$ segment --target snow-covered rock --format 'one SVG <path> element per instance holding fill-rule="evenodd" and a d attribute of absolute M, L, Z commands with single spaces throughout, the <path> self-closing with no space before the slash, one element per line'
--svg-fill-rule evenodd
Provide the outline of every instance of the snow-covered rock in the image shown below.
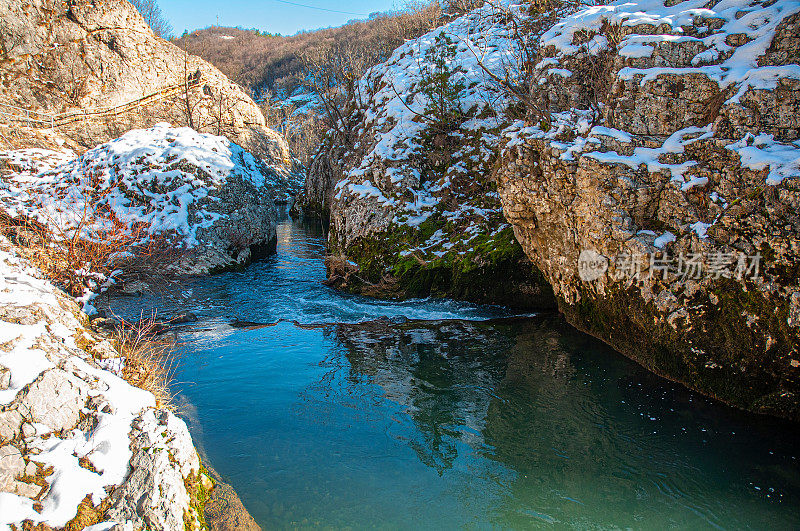
<path fill-rule="evenodd" d="M 80 345 L 103 340 L 83 325 L 78 306 L 17 255 L 5 239 L 0 241 L 0 369 L 10 375 L 0 391 L 0 530 L 21 529 L 24 521 L 61 529 L 77 516 L 79 505 L 88 497 L 94 505 L 110 506 L 108 521 L 99 526 L 105 528 L 169 530 L 184 529 L 184 514 L 190 514 L 190 499 L 185 480 L 199 472 L 199 461 L 185 423 L 167 410 L 157 408 L 152 393 L 133 387 L 113 372 L 103 369 Z M 147 477 L 148 503 L 125 494 L 141 487 L 141 477 Z"/>
<path fill-rule="evenodd" d="M 531 84 L 543 108 L 549 109 L 550 123 L 517 122 L 504 131 L 505 145 L 496 173 L 505 214 L 523 247 L 554 288 L 561 309 L 573 325 L 594 334 L 653 371 L 741 408 L 800 419 L 800 373 L 793 363 L 800 348 L 800 329 L 794 318 L 800 294 L 800 193 L 800 63 L 800 3 L 790 0 L 763 2 L 756 0 L 627 0 L 582 9 L 561 19 L 540 37 L 538 62 Z M 586 275 L 587 256 L 598 265 L 596 274 Z"/>
<path fill-rule="evenodd" d="M 601 338 L 646 367 L 741 408 L 800 419 L 800 317 L 800 197 L 797 190 L 800 177 L 800 3 L 794 0 L 622 0 L 605 5 L 576 7 L 542 16 L 510 4 L 506 9 L 488 5 L 399 48 L 387 62 L 370 70 L 360 83 L 361 100 L 352 102 L 351 138 L 339 140 L 313 164 L 305 187 L 309 207 L 331 211 L 330 247 L 343 256 L 329 261 L 334 283 L 343 286 L 366 279 L 366 292 L 386 296 L 385 285 L 450 286 L 454 264 L 480 263 L 508 246 L 494 234 L 506 234 L 507 221 L 534 267 L 542 282 L 552 287 L 561 310 L 574 325 Z M 449 37 L 452 54 L 444 59 L 464 118 L 452 131 L 435 131 L 425 115 L 429 101 L 421 85 L 442 35 Z M 527 113 L 511 103 L 493 75 L 524 91 Z M 469 277 L 484 290 L 508 288 L 512 275 Z M 525 38 L 513 39 L 514 28 L 522 29 Z"/>
<path fill-rule="evenodd" d="M 523 254 L 504 218 L 490 170 L 496 159 L 501 130 L 508 124 L 504 112 L 511 101 L 490 79 L 484 68 L 499 74 L 519 43 L 511 38 L 506 12 L 486 6 L 398 47 L 387 61 L 370 69 L 360 81 L 356 100 L 348 103 L 350 138 L 333 138 L 332 146 L 318 155 L 307 176 L 304 201 L 307 210 L 331 216 L 330 247 L 340 258 L 329 261 L 330 282 L 339 287 L 380 296 L 444 296 L 524 307 L 552 307 L 549 289 Z M 449 92 L 447 113 L 454 117 L 445 123 L 429 110 L 432 100 L 431 79 L 445 71 L 448 79 L 442 88 Z"/>
<path fill-rule="evenodd" d="M 71 231 L 95 229 L 93 223 L 120 223 L 130 229 L 134 227 L 142 245 L 152 238 L 162 238 L 179 251 L 178 260 L 168 266 L 176 273 L 201 274 L 247 263 L 254 255 L 266 253 L 275 242 L 276 199 L 285 199 L 291 192 L 290 175 L 280 166 L 270 166 L 226 138 L 197 132 L 188 128 L 175 128 L 163 123 L 148 129 L 130 131 L 119 138 L 93 148 L 80 157 L 59 165 L 51 163 L 63 161 L 64 153 L 39 150 L 0 153 L 13 172 L 3 180 L 0 196 L 4 209 L 12 216 L 24 215 L 58 227 L 59 231 L 70 235 Z M 95 222 L 84 223 L 87 216 Z"/>

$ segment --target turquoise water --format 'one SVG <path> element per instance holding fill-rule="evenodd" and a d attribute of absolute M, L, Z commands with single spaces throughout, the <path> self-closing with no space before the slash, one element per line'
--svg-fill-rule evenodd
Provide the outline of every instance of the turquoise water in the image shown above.
<path fill-rule="evenodd" d="M 181 358 L 175 386 L 193 435 L 213 466 L 235 488 L 262 528 L 501 529 L 557 528 L 604 529 L 724 528 L 800 529 L 800 445 L 796 426 L 731 410 L 651 375 L 596 340 L 570 328 L 557 316 L 511 316 L 502 310 L 444 301 L 382 302 L 340 294 L 322 286 L 324 242 L 320 229 L 285 220 L 279 227 L 278 254 L 241 272 L 191 282 L 179 297 L 122 299 L 112 302 L 119 312 L 131 316 L 157 308 L 163 316 L 188 308 L 201 319 L 180 330 Z M 236 319 L 273 326 L 231 327 Z"/>

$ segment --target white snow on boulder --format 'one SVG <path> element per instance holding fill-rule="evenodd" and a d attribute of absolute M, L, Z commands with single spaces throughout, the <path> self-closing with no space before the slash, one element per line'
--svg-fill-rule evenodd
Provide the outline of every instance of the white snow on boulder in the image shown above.
<path fill-rule="evenodd" d="M 130 131 L 119 138 L 93 148 L 80 157 L 52 169 L 42 162 L 34 164 L 33 155 L 43 158 L 41 153 L 7 152 L 0 155 L 15 172 L 5 178 L 0 188 L 0 202 L 10 216 L 24 215 L 55 228 L 57 232 L 69 236 L 79 229 L 82 237 L 92 239 L 100 231 L 121 226 L 139 239 L 136 243 L 145 244 L 153 237 L 162 238 L 176 248 L 196 251 L 202 255 L 202 266 L 190 272 L 201 272 L 238 261 L 236 254 L 252 245 L 264 245 L 275 238 L 276 198 L 288 195 L 286 170 L 268 165 L 226 138 L 197 132 L 189 128 L 174 128 L 164 122 L 151 128 Z M 51 159 L 63 158 L 64 154 L 53 152 Z M 206 257 L 208 248 L 214 251 L 215 257 Z M 231 254 L 226 249 L 240 245 Z M 246 238 L 236 236 L 240 231 Z"/>
<path fill-rule="evenodd" d="M 578 34 L 599 33 L 604 25 L 632 27 L 651 26 L 657 30 L 651 35 L 630 34 L 623 37 L 618 45 L 620 55 L 633 58 L 650 56 L 658 44 L 664 42 L 696 42 L 701 50 L 691 60 L 691 66 L 675 68 L 658 67 L 642 68 L 625 67 L 618 73 L 620 78 L 632 78 L 640 75 L 642 84 L 663 74 L 678 74 L 699 73 L 720 84 L 721 88 L 736 86 L 736 91 L 728 101 L 736 103 L 748 89 L 775 89 L 780 78 L 800 79 L 800 66 L 795 64 L 759 66 L 758 59 L 764 55 L 772 42 L 776 29 L 786 18 L 800 12 L 800 3 L 795 0 L 780 0 L 773 2 L 730 0 L 711 2 L 704 0 L 686 0 L 679 2 L 665 2 L 661 0 L 619 0 L 606 5 L 588 7 L 562 19 L 543 35 L 539 43 L 543 50 L 552 45 L 556 50 L 556 59 L 572 55 L 584 48 L 603 48 L 603 43 L 595 40 L 579 45 Z M 731 45 L 731 37 L 746 36 L 748 43 L 737 47 Z M 686 35 L 683 27 L 694 27 L 698 35 Z"/>
<path fill-rule="evenodd" d="M 260 190 L 275 182 L 274 170 L 226 138 L 197 132 L 189 128 L 172 128 L 169 124 L 161 123 L 149 129 L 133 130 L 116 139 L 88 151 L 83 156 L 51 170 L 35 174 L 24 172 L 12 178 L 3 191 L 3 197 L 16 213 L 25 213 L 46 223 L 59 223 L 68 231 L 70 227 L 77 227 L 86 210 L 107 209 L 126 225 L 145 224 L 150 234 L 175 233 L 178 237 L 177 244 L 189 248 L 199 245 L 198 230 L 212 226 L 222 215 L 213 206 L 212 194 L 234 176 Z"/>

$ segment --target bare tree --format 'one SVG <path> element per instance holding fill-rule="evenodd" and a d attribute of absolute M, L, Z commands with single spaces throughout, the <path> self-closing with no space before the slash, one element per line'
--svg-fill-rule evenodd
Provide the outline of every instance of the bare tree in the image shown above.
<path fill-rule="evenodd" d="M 183 73 L 183 80 L 182 78 L 183 90 L 182 98 L 184 101 L 184 111 L 188 127 L 195 129 L 194 110 L 202 102 L 199 97 L 194 98 L 194 103 L 192 100 L 192 89 L 200 80 L 201 72 L 198 68 L 193 74 L 189 70 L 189 57 L 188 53 L 184 52 Z"/>
<path fill-rule="evenodd" d="M 351 42 L 343 42 L 303 54 L 306 73 L 305 85 L 316 95 L 322 106 L 330 127 L 342 134 L 347 134 L 346 103 L 356 100 L 360 79 L 367 69 L 376 62 L 376 50 Z"/>
<path fill-rule="evenodd" d="M 156 35 L 165 39 L 169 39 L 174 31 L 172 26 L 163 14 L 156 0 L 129 0 L 139 12 L 150 26 Z"/>
<path fill-rule="evenodd" d="M 454 16 L 459 16 L 476 8 L 480 7 L 484 4 L 484 0 L 442 0 L 440 2 L 442 11 L 447 15 Z"/>

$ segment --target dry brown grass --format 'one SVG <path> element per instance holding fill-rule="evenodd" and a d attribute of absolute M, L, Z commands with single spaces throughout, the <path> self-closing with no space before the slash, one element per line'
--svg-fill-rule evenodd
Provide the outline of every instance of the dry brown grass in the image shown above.
<path fill-rule="evenodd" d="M 184 35 L 173 41 L 179 47 L 210 62 L 230 78 L 248 89 L 260 101 L 265 91 L 289 93 L 302 84 L 307 77 L 302 55 L 309 53 L 315 54 L 322 50 L 348 44 L 357 48 L 370 51 L 379 62 L 388 58 L 392 51 L 406 40 L 418 37 L 439 24 L 441 13 L 439 3 L 410 0 L 401 2 L 399 10 L 389 13 L 376 14 L 367 20 L 354 20 L 343 26 L 299 33 L 291 36 L 266 35 L 254 30 L 213 26 Z M 222 35 L 233 39 L 221 39 Z"/>
<path fill-rule="evenodd" d="M 153 317 L 133 323 L 123 321 L 116 332 L 115 345 L 120 356 L 117 373 L 131 385 L 149 391 L 156 397 L 156 407 L 172 407 L 174 396 L 170 390 L 176 366 L 176 342 L 171 338 L 159 334 L 160 326 Z"/>
<path fill-rule="evenodd" d="M 103 277 L 108 278 L 117 270 L 122 270 L 122 275 L 130 277 L 145 271 L 153 273 L 163 270 L 163 265 L 176 261 L 177 251 L 162 238 L 148 237 L 146 226 L 141 224 L 127 225 L 108 212 L 98 209 L 91 210 L 87 209 L 79 215 L 77 224 L 68 231 L 57 220 L 39 221 L 26 216 L 13 217 L 0 210 L 0 233 L 9 238 L 19 249 L 20 253 L 54 282 L 75 297 L 83 295 L 87 288 L 96 292 Z"/>

